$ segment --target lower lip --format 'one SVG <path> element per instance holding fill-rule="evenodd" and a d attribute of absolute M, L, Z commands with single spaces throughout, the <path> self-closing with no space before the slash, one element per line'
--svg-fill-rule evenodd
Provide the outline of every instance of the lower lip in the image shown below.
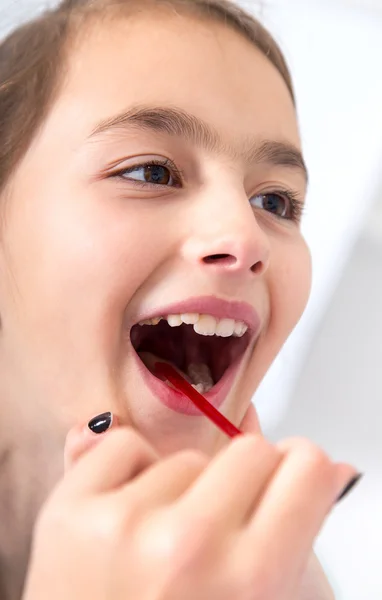
<path fill-rule="evenodd" d="M 203 414 L 189 399 L 156 377 L 148 370 L 135 351 L 133 353 L 137 362 L 138 368 L 145 382 L 154 395 L 167 407 L 179 413 L 191 416 L 199 416 Z M 226 370 L 223 376 L 215 386 L 208 392 L 202 395 L 216 408 L 219 408 L 231 389 L 242 360 L 244 356 L 241 356 Z"/>

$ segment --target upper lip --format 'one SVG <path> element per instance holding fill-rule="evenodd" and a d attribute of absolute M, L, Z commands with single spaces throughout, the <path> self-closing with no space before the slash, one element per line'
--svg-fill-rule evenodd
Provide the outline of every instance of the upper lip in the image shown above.
<path fill-rule="evenodd" d="M 241 301 L 231 301 L 213 296 L 200 296 L 190 298 L 186 300 L 160 307 L 150 312 L 148 311 L 138 315 L 136 323 L 156 317 L 165 316 L 173 314 L 195 313 L 202 314 L 207 314 L 221 319 L 226 318 L 244 322 L 252 332 L 256 332 L 260 326 L 260 318 L 256 310 L 248 303 Z"/>

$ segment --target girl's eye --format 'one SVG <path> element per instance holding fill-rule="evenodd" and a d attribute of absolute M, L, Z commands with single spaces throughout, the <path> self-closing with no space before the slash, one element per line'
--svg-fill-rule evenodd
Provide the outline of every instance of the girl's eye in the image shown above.
<path fill-rule="evenodd" d="M 292 208 L 290 200 L 286 197 L 280 193 L 276 193 L 267 193 L 259 194 L 253 197 L 250 202 L 254 207 L 262 209 L 272 213 L 281 218 L 286 218 L 284 219 L 293 218 L 290 214 Z"/>
<path fill-rule="evenodd" d="M 160 164 L 145 164 L 143 165 L 135 166 L 120 173 L 123 178 L 149 184 L 168 186 L 173 186 L 175 182 L 173 177 L 168 167 Z"/>

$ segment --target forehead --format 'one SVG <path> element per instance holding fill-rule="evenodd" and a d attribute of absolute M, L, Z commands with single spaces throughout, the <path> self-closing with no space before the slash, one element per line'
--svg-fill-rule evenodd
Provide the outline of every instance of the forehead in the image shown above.
<path fill-rule="evenodd" d="M 235 138 L 239 146 L 248 136 L 286 141 L 300 146 L 295 110 L 287 87 L 277 70 L 256 47 L 238 33 L 221 24 L 170 13 L 158 16 L 148 12 L 118 21 L 107 20 L 86 30 L 71 52 L 67 77 L 53 113 L 75 123 L 77 135 L 87 137 L 99 122 L 109 119 L 134 105 L 155 105 L 177 107 L 208 123 L 230 142 Z"/>

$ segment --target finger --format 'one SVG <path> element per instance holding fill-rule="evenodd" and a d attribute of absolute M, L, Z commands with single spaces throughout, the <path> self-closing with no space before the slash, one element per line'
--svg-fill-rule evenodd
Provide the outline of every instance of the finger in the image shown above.
<path fill-rule="evenodd" d="M 336 489 L 340 491 L 339 495 L 342 495 L 345 489 L 343 486 L 345 480 L 345 488 L 355 477 L 357 481 L 361 478 L 362 474 L 355 470 L 355 468 L 347 463 L 336 463 Z M 289 438 L 278 443 L 277 446 L 282 451 L 284 455 L 288 452 L 293 449 L 299 444 L 305 445 L 306 443 L 310 448 L 313 444 L 307 440 L 299 438 Z M 323 452 L 320 449 L 313 445 L 313 453 L 315 451 Z M 338 495 L 334 501 L 335 504 L 340 499 Z M 325 454 L 324 457 L 328 458 Z"/>
<path fill-rule="evenodd" d="M 77 462 L 80 457 L 97 444 L 103 440 L 102 436 L 118 425 L 118 421 L 115 415 L 109 412 L 105 412 L 93 418 L 85 425 L 79 425 L 71 429 L 68 434 L 66 439 L 64 451 L 64 459 L 65 471 L 67 471 Z"/>
<path fill-rule="evenodd" d="M 254 405 L 251 403 L 248 408 L 239 427 L 240 430 L 244 433 L 257 434 L 261 434 L 261 430 L 259 422 L 257 413 Z"/>
<path fill-rule="evenodd" d="M 138 477 L 129 485 L 128 492 L 130 498 L 135 496 L 137 505 L 144 511 L 157 506 L 174 502 L 186 491 L 205 469 L 208 463 L 208 458 L 201 453 L 190 450 L 186 450 L 170 456 L 154 464 Z"/>
<path fill-rule="evenodd" d="M 246 521 L 248 514 L 281 460 L 282 454 L 261 436 L 242 435 L 237 437 L 213 459 L 208 467 L 201 475 L 185 496 L 179 500 L 179 507 L 186 514 L 199 514 L 211 522 L 223 524 L 225 530 Z"/>
<path fill-rule="evenodd" d="M 278 445 L 285 453 L 284 457 L 263 495 L 247 531 L 247 548 L 248 552 L 255 547 L 261 547 L 261 557 L 256 557 L 258 568 L 266 567 L 269 573 L 277 573 L 274 585 L 289 573 L 289 580 L 299 576 L 304 566 L 315 538 L 336 498 L 342 488 L 355 472 L 354 467 L 342 465 L 338 467 L 326 456 L 324 452 L 306 440 L 295 439 Z"/>
<path fill-rule="evenodd" d="M 62 485 L 65 489 L 62 493 L 73 496 L 84 495 L 108 491 L 116 489 L 132 480 L 144 470 L 153 464 L 159 457 L 155 451 L 140 435 L 130 428 L 118 427 L 102 437 L 102 441 L 97 444 L 79 459 L 72 469 L 68 472 Z"/>

